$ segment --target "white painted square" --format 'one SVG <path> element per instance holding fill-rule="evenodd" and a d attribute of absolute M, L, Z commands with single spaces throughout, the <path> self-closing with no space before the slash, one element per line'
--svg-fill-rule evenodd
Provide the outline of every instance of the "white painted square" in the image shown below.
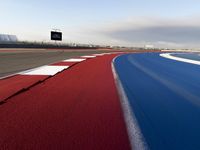
<path fill-rule="evenodd" d="M 20 73 L 22 75 L 48 75 L 52 76 L 63 70 L 68 68 L 70 66 L 44 66 L 30 70 Z"/>
<path fill-rule="evenodd" d="M 77 58 L 70 58 L 72 59 L 63 60 L 63 62 L 81 62 L 87 59 Z"/>

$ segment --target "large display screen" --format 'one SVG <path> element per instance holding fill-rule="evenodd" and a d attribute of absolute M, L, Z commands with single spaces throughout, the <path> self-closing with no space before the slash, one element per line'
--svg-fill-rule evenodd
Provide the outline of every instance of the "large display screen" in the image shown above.
<path fill-rule="evenodd" d="M 51 40 L 63 41 L 62 40 L 62 32 L 51 31 Z"/>

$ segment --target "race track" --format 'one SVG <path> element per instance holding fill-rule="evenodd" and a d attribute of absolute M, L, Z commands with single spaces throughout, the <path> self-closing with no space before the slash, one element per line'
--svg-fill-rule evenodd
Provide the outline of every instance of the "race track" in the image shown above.
<path fill-rule="evenodd" d="M 116 53 L 108 53 L 94 54 L 72 57 L 61 61 L 18 73 L 12 76 L 0 79 L 0 149 L 12 150 L 17 149 L 23 150 L 30 149 L 62 149 L 77 150 L 81 149 L 110 150 L 142 150 L 146 149 L 157 150 L 196 150 L 200 149 L 200 91 L 200 58 L 199 54 L 193 53 L 160 53 L 156 52 L 136 53 L 131 53 L 127 54 L 118 52 Z"/>

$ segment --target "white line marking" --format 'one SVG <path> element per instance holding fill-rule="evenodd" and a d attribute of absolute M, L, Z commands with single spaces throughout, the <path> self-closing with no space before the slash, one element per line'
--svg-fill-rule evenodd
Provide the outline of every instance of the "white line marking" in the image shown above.
<path fill-rule="evenodd" d="M 111 53 L 102 53 L 103 55 L 107 55 Z"/>
<path fill-rule="evenodd" d="M 103 54 L 92 54 L 95 56 L 103 56 L 105 54 L 101 53 Z"/>
<path fill-rule="evenodd" d="M 72 59 L 63 60 L 63 62 L 81 62 L 87 59 L 75 58 L 70 58 Z"/>
<path fill-rule="evenodd" d="M 25 71 L 19 74 L 24 75 L 48 75 L 52 76 L 63 70 L 68 68 L 70 66 L 44 66 L 40 67 L 26 71 Z"/>
<path fill-rule="evenodd" d="M 80 57 L 87 58 L 95 58 L 97 56 L 82 56 Z"/>
<path fill-rule="evenodd" d="M 189 63 L 193 64 L 200 65 L 200 61 L 193 60 L 184 58 L 176 57 L 169 54 L 171 53 L 162 53 L 164 54 L 160 54 L 160 56 L 165 58 L 172 59 L 178 61 Z"/>
<path fill-rule="evenodd" d="M 147 150 L 148 148 L 148 147 L 142 134 L 136 118 L 132 110 L 129 102 L 123 87 L 121 82 L 116 71 L 114 66 L 114 62 L 116 58 L 115 58 L 112 63 L 112 70 L 114 77 L 118 92 L 120 97 L 120 101 L 122 108 L 122 109 L 124 116 L 125 121 L 127 128 L 129 138 L 132 150 Z"/>

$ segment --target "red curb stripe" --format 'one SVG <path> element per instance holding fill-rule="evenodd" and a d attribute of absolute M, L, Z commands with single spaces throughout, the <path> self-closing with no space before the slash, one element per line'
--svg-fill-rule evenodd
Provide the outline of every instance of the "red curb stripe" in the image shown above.
<path fill-rule="evenodd" d="M 53 66 L 69 66 L 69 67 L 77 63 L 75 62 L 58 62 L 50 65 Z"/>
<path fill-rule="evenodd" d="M 27 89 L 32 86 L 38 82 L 43 81 L 49 77 L 51 76 L 45 75 L 21 75 L 16 74 L 18 75 L 14 75 L 7 78 L 0 79 L 0 102 L 2 102 L 7 99 L 13 95 L 14 95 L 20 91 Z M 56 63 L 50 65 L 52 66 L 69 66 L 69 67 L 75 64 L 76 63 L 64 62 L 60 62 Z"/>

